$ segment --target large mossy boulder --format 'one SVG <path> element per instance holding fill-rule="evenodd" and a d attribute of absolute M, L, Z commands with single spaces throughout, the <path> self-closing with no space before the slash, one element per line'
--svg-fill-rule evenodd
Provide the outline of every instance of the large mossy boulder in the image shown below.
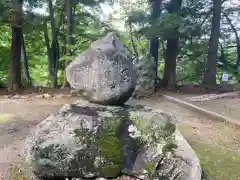
<path fill-rule="evenodd" d="M 122 173 L 138 177 L 142 179 L 148 179 L 156 175 L 159 164 L 167 152 L 171 152 L 175 145 L 175 138 L 176 129 L 170 118 L 163 113 L 139 106 L 135 107 L 125 106 L 105 106 L 94 104 L 84 101 L 78 101 L 72 104 L 64 106 L 58 113 L 50 116 L 40 123 L 26 141 L 25 150 L 26 160 L 30 167 L 37 177 L 44 178 L 54 178 L 59 177 L 63 178 L 70 177 L 95 178 L 99 177 L 112 178 L 118 177 Z M 161 170 L 161 176 L 166 175 L 165 167 L 170 168 L 165 164 Z M 176 169 L 175 174 L 182 171 L 181 166 Z M 187 168 L 187 177 L 190 177 Z M 186 177 L 183 172 L 183 179 Z"/>

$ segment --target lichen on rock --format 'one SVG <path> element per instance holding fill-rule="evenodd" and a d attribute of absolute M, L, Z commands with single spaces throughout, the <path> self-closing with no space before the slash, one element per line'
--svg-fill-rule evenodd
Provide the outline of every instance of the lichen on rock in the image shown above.
<path fill-rule="evenodd" d="M 176 129 L 175 124 L 161 113 L 155 111 L 144 107 L 118 106 L 105 106 L 91 103 L 84 101 L 77 101 L 70 105 L 65 105 L 58 113 L 50 116 L 38 125 L 37 127 L 27 139 L 25 149 L 26 160 L 37 177 L 48 178 L 63 177 L 99 178 L 97 177 L 114 178 L 118 177 L 122 173 L 144 179 L 148 179 L 153 176 L 159 164 L 160 160 L 175 148 L 175 135 Z M 182 170 L 182 166 L 178 162 L 178 170 Z"/>
<path fill-rule="evenodd" d="M 164 157 L 167 152 L 171 152 L 173 148 L 178 147 L 174 143 L 174 138 L 176 127 L 172 122 L 164 120 L 160 113 L 153 112 L 149 113 L 143 112 L 130 112 L 130 117 L 134 124 L 134 125 L 130 126 L 128 130 L 130 131 L 130 136 L 137 139 L 141 142 L 142 146 L 138 155 L 136 159 L 135 166 L 135 170 L 134 168 L 135 173 L 142 177 L 143 179 L 147 179 L 153 176 L 159 161 L 163 157 Z"/>

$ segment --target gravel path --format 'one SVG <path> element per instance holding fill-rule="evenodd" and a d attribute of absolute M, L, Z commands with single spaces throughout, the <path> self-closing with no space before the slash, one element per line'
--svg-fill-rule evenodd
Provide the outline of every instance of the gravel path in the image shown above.
<path fill-rule="evenodd" d="M 195 101 L 190 101 L 189 98 L 196 97 L 200 96 L 198 95 L 200 94 L 182 94 L 172 93 L 168 93 L 168 95 L 182 100 L 193 104 L 200 107 L 220 114 L 240 121 L 240 96 L 238 97 L 228 97 L 212 100 L 199 101 L 193 102 Z M 207 96 L 207 95 L 208 94 L 204 95 Z"/>
<path fill-rule="evenodd" d="M 190 102 L 193 104 L 198 106 L 221 114 L 232 118 L 240 121 L 240 98 L 236 98 L 230 99 L 230 98 L 228 99 L 224 99 L 212 100 L 200 102 Z"/>

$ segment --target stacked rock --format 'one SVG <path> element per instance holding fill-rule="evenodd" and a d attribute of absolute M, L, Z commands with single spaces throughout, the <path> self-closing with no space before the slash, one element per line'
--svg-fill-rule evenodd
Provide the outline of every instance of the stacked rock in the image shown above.
<path fill-rule="evenodd" d="M 129 56 L 125 47 L 117 37 L 114 33 L 110 33 L 103 37 L 102 39 L 98 40 L 91 45 L 89 49 L 79 56 L 67 67 L 66 72 L 67 79 L 70 85 L 75 89 L 80 92 L 86 99 L 90 101 L 98 104 L 109 105 L 121 105 L 127 101 L 132 95 L 135 89 L 137 78 L 136 74 L 134 71 L 132 60 L 130 56 Z"/>
<path fill-rule="evenodd" d="M 26 161 L 37 178 L 42 179 L 70 179 L 74 178 L 91 179 L 120 179 L 126 175 L 135 179 L 153 180 L 154 179 L 176 179 L 177 175 L 179 180 L 200 180 L 201 176 L 201 171 L 198 159 L 192 150 L 184 140 L 181 134 L 176 134 L 176 127 L 169 116 L 163 113 L 141 106 L 121 106 L 131 97 L 136 85 L 136 76 L 131 59 L 123 45 L 113 33 L 109 33 L 103 38 L 93 43 L 88 50 L 74 60 L 67 68 L 67 78 L 70 85 L 74 88 L 82 93 L 88 101 L 77 101 L 61 108 L 59 112 L 50 116 L 40 123 L 32 133 L 26 140 L 25 151 Z M 164 153 L 175 147 L 175 143 L 178 148 L 178 153 L 176 157 L 172 156 L 165 159 Z M 181 153 L 182 149 L 187 150 L 187 153 Z M 163 160 L 167 162 L 162 164 Z M 176 168 L 172 168 L 173 164 Z"/>

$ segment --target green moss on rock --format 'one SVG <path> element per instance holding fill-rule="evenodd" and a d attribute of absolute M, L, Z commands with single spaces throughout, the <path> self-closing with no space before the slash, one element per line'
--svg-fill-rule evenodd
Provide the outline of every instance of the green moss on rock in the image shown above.
<path fill-rule="evenodd" d="M 123 154 L 121 150 L 121 147 L 120 138 L 117 133 L 119 127 L 121 122 L 121 119 L 115 116 L 116 117 L 107 118 L 102 122 L 95 132 L 91 131 L 87 129 L 76 129 L 74 130 L 75 136 L 79 138 L 81 144 L 85 144 L 88 145 L 87 150 L 91 149 L 91 145 L 96 147 L 96 148 L 98 152 L 96 153 L 91 152 L 92 154 L 93 155 L 92 160 L 96 162 L 96 168 L 100 171 L 100 175 L 106 177 L 115 177 L 120 173 L 123 168 L 124 161 Z M 90 153 L 90 152 L 86 152 L 86 153 Z"/>
<path fill-rule="evenodd" d="M 106 162 L 102 164 L 101 170 L 103 175 L 107 177 L 111 177 L 115 176 L 119 174 L 123 168 L 123 154 L 121 150 L 120 137 L 118 137 L 117 132 L 118 129 L 122 120 L 117 117 L 113 117 L 108 120 L 104 121 L 104 122 L 100 128 L 96 142 L 97 142 L 97 146 L 99 147 L 100 155 L 102 157 L 106 160 Z"/>

